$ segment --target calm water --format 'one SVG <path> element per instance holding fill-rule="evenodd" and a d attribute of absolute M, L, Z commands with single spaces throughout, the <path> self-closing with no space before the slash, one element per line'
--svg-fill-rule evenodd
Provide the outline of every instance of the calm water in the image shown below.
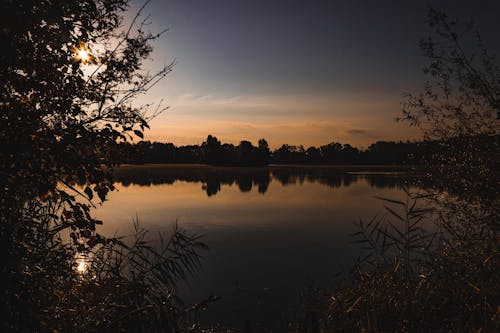
<path fill-rule="evenodd" d="M 211 249 L 206 253 L 199 274 L 190 281 L 190 287 L 182 286 L 179 292 L 187 302 L 196 302 L 212 294 L 223 297 L 200 316 L 204 323 L 217 321 L 227 325 L 240 326 L 247 320 L 253 323 L 270 318 L 285 318 L 298 307 L 300 289 L 309 286 L 328 288 L 339 273 L 345 272 L 360 253 L 358 248 L 350 243 L 349 234 L 356 230 L 353 222 L 361 219 L 369 219 L 382 211 L 382 203 L 374 197 L 405 198 L 401 185 L 410 178 L 405 172 L 380 168 L 338 167 L 300 167 L 232 168 L 197 166 L 130 166 L 119 170 L 117 174 L 119 191 L 111 193 L 107 202 L 95 212 L 105 223 L 103 233 L 110 235 L 116 232 L 121 235 L 130 233 L 132 217 L 138 216 L 143 226 L 154 231 L 169 231 L 176 220 L 188 231 L 203 235 L 203 240 Z"/>

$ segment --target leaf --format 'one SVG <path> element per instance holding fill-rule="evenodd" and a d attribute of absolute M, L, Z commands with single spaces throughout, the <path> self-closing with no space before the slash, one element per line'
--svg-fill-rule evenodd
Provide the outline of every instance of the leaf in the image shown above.
<path fill-rule="evenodd" d="M 97 193 L 102 203 L 103 202 L 105 201 L 108 190 L 104 188 L 104 189 L 99 190 Z"/>
<path fill-rule="evenodd" d="M 134 130 L 134 134 L 142 139 L 144 138 L 144 137 L 143 133 L 139 130 Z"/>
<path fill-rule="evenodd" d="M 405 203 L 401 201 L 385 198 L 377 196 L 374 197 L 377 198 L 377 199 L 389 202 L 396 204 L 398 204 L 404 206 L 405 206 Z"/>
<path fill-rule="evenodd" d="M 384 205 L 385 209 L 388 211 L 398 219 L 401 221 L 405 221 L 404 220 L 402 217 L 389 207 Z"/>
<path fill-rule="evenodd" d="M 405 238 L 403 233 L 395 226 L 391 223 L 389 223 L 389 226 L 392 227 L 393 230 L 399 235 L 400 239 L 404 239 Z M 398 241 L 395 237 L 391 236 L 393 237 L 389 237 L 396 241 Z"/>
<path fill-rule="evenodd" d="M 92 200 L 93 196 L 93 192 L 91 188 L 88 185 L 84 190 L 84 191 L 87 195 L 89 200 Z"/>

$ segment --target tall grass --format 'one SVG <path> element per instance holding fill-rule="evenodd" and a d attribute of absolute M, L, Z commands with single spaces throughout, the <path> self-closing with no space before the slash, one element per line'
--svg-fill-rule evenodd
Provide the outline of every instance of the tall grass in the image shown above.
<path fill-rule="evenodd" d="M 146 230 L 140 227 L 138 220 L 134 220 L 134 233 L 128 238 L 104 238 L 95 233 L 92 237 L 100 238 L 91 251 L 83 253 L 63 235 L 54 221 L 61 207 L 54 201 L 33 201 L 12 215 L 20 219 L 15 223 L 10 223 L 11 230 L 2 230 L 3 235 L 8 234 L 9 243 L 4 245 L 10 257 L 3 267 L 2 276 L 6 278 L 2 295 L 7 310 L 1 323 L 2 331 L 36 332 L 182 332 L 194 327 L 189 314 L 209 301 L 198 304 L 186 305 L 176 295 L 178 283 L 185 280 L 200 266 L 201 252 L 207 249 L 198 235 L 191 235 L 175 224 L 171 232 L 154 237 Z"/>
<path fill-rule="evenodd" d="M 459 200 L 455 199 L 455 206 L 444 205 L 442 197 L 438 202 L 433 195 L 415 195 L 406 190 L 407 200 L 401 201 L 384 198 L 386 215 L 373 219 L 367 223 L 360 221 L 357 232 L 353 234 L 355 241 L 365 247 L 368 254 L 357 263 L 346 281 L 332 293 L 328 310 L 328 332 L 347 332 L 472 332 L 497 331 L 500 327 L 499 308 L 500 295 L 499 284 L 500 250 L 498 234 L 475 217 L 482 212 L 473 209 L 463 202 L 457 207 Z M 433 222 L 433 227 L 429 228 L 429 221 Z"/>

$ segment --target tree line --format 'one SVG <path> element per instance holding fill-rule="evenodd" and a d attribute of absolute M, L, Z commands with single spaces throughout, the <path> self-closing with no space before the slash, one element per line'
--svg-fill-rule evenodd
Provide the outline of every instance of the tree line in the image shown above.
<path fill-rule="evenodd" d="M 172 143 L 141 141 L 134 144 L 128 142 L 119 144 L 120 155 L 125 163 L 135 164 L 152 163 L 201 163 L 215 165 L 242 166 L 257 166 L 271 164 L 382 164 L 390 165 L 405 164 L 423 164 L 432 160 L 432 156 L 438 147 L 438 143 L 434 141 L 405 142 L 379 141 L 372 144 L 366 149 L 359 149 L 348 144 L 333 142 L 317 147 L 312 146 L 306 149 L 302 145 L 298 146 L 285 144 L 274 150 L 270 149 L 268 143 L 265 139 L 260 139 L 256 147 L 249 141 L 243 140 L 238 145 L 223 143 L 214 136 L 208 135 L 207 139 L 200 145 L 193 145 L 177 146 Z"/>

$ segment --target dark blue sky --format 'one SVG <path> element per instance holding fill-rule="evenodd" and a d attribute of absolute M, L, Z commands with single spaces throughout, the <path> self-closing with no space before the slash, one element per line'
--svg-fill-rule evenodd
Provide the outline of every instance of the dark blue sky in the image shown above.
<path fill-rule="evenodd" d="M 155 100 L 164 99 L 171 109 L 153 122 L 149 138 L 179 144 L 200 143 L 209 132 L 222 139 L 236 143 L 242 139 L 256 140 L 264 136 L 274 147 L 283 143 L 315 145 L 336 141 L 363 146 L 378 139 L 407 139 L 415 136 L 417 132 L 393 121 L 400 111 L 403 92 L 420 90 L 424 80 L 421 70 L 425 64 L 418 46 L 419 39 L 428 35 L 429 30 L 424 23 L 428 4 L 462 20 L 474 19 L 487 43 L 498 50 L 498 33 L 500 29 L 500 1 L 354 1 L 287 1 L 171 0 L 165 1 L 153 0 L 146 10 L 153 22 L 152 29 L 171 28 L 164 38 L 155 45 L 152 68 L 175 58 L 178 62 L 171 75 L 152 91 L 148 98 Z"/>

